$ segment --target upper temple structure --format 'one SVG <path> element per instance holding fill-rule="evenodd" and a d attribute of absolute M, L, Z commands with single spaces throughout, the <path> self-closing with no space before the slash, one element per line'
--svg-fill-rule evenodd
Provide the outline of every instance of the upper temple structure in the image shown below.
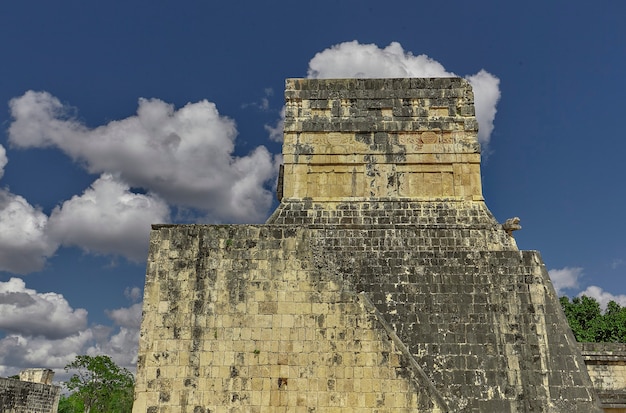
<path fill-rule="evenodd" d="M 462 201 L 482 201 L 480 182 L 480 153 L 477 138 L 478 127 L 474 114 L 473 95 L 468 83 L 460 79 L 357 79 L 335 80 L 292 79 L 287 81 L 285 123 L 283 152 L 285 165 L 283 195 L 286 199 L 330 201 L 346 200 L 353 201 L 389 198 L 407 198 L 423 200 L 444 199 Z"/>
<path fill-rule="evenodd" d="M 282 166 L 278 186 L 280 204 L 265 225 L 153 225 L 147 269 L 134 412 L 259 412 L 325 413 L 330 412 L 557 412 L 578 413 L 603 412 L 540 255 L 534 251 L 519 251 L 511 234 L 520 224 L 515 218 L 504 229 L 487 209 L 481 190 L 480 157 L 472 89 L 468 82 L 459 78 L 428 79 L 289 79 L 286 83 L 286 109 Z"/>

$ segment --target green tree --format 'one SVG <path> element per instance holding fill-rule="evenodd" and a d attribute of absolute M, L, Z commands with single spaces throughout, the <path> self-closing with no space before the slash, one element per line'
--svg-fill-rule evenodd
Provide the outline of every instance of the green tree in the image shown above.
<path fill-rule="evenodd" d="M 103 355 L 96 356 L 78 355 L 74 361 L 65 367 L 65 371 L 76 371 L 65 385 L 71 394 L 61 399 L 59 405 L 59 413 L 81 412 L 88 413 L 124 413 L 131 412 L 133 401 L 134 378 L 131 372 L 118 366 L 107 356 Z"/>
<path fill-rule="evenodd" d="M 615 342 L 626 343 L 626 307 L 622 307 L 614 301 L 610 301 L 604 314 L 604 318 L 603 323 L 605 327 L 605 333 L 602 338 L 602 341 L 607 342 Z"/>
<path fill-rule="evenodd" d="M 568 297 L 564 296 L 560 298 L 560 302 L 569 324 L 577 341 L 582 342 L 617 342 L 626 343 L 626 307 L 622 307 L 614 301 L 610 301 L 604 313 L 602 313 L 599 303 L 593 298 L 585 296 L 572 298 L 571 302 Z"/>
<path fill-rule="evenodd" d="M 77 393 L 73 393 L 69 395 L 61 395 L 59 402 L 58 409 L 58 413 L 80 413 L 84 411 L 84 406 L 82 400 L 78 397 Z"/>

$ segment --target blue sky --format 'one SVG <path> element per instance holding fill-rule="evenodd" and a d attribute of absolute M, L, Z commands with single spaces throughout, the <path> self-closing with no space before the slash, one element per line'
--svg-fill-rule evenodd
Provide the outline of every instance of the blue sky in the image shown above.
<path fill-rule="evenodd" d="M 471 77 L 483 72 L 484 82 L 475 93 L 484 97 L 482 135 L 483 153 L 483 190 L 489 208 L 500 221 L 519 215 L 523 229 L 515 233 L 519 248 L 539 250 L 561 293 L 573 296 L 585 292 L 604 301 L 613 298 L 626 306 L 626 221 L 621 218 L 626 199 L 623 164 L 626 142 L 620 129 L 626 89 L 625 3 L 619 2 L 541 1 L 512 2 L 320 1 L 313 3 L 291 2 L 109 1 L 25 1 L 0 3 L 0 313 L 0 375 L 12 374 L 27 366 L 61 368 L 77 354 L 105 352 L 121 364 L 132 368 L 135 355 L 150 222 L 263 222 L 276 205 L 272 191 L 281 145 L 270 132 L 279 124 L 285 78 L 313 76 L 420 76 L 425 71 Z M 489 111 L 497 111 L 491 123 Z"/>

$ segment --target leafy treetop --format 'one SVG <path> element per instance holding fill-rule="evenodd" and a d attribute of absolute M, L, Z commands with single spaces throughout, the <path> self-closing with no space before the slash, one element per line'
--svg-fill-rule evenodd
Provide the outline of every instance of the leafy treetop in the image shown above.
<path fill-rule="evenodd" d="M 614 301 L 609 302 L 606 310 L 602 312 L 599 304 L 593 297 L 582 296 L 576 297 L 571 300 L 566 296 L 560 297 L 560 302 L 569 324 L 577 341 L 582 342 L 613 342 L 626 343 L 626 307 L 622 307 Z"/>
<path fill-rule="evenodd" d="M 102 355 L 95 356 L 79 355 L 74 361 L 65 367 L 65 371 L 76 371 L 65 385 L 71 394 L 67 397 L 62 398 L 59 405 L 59 413 L 73 413 L 77 412 L 92 413 L 124 413 L 131 412 L 133 401 L 134 378 L 131 372 L 116 365 L 108 356 Z"/>

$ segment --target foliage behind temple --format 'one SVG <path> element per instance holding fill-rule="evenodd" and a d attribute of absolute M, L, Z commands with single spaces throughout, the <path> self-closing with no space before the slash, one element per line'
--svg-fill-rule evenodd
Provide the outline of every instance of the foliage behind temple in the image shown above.
<path fill-rule="evenodd" d="M 600 304 L 593 298 L 585 296 L 580 297 L 576 297 L 571 300 L 568 297 L 564 296 L 560 298 L 560 302 L 569 324 L 578 342 L 613 342 L 626 343 L 626 307 L 622 307 L 614 301 L 609 302 L 605 311 L 601 311 Z"/>

